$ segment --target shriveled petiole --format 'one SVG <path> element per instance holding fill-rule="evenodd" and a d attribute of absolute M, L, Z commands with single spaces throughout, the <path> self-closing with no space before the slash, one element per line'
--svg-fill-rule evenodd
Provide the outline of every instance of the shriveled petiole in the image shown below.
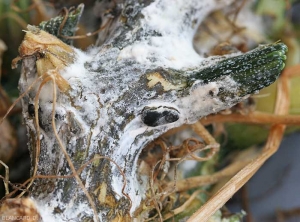
<path fill-rule="evenodd" d="M 31 56 L 36 56 L 36 63 L 37 73 L 39 77 L 45 74 L 50 70 L 56 70 L 56 83 L 62 92 L 66 92 L 70 87 L 69 83 L 61 76 L 60 71 L 75 62 L 75 53 L 73 49 L 69 46 L 54 36 L 34 26 L 28 25 L 25 37 L 19 48 L 20 55 L 12 61 L 12 68 L 16 68 L 19 61 L 26 57 Z"/>

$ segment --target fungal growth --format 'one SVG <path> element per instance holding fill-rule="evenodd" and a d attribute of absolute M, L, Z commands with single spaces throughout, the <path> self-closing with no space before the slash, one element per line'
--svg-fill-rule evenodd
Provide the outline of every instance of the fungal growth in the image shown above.
<path fill-rule="evenodd" d="M 192 41 L 196 28 L 210 12 L 230 4 L 234 0 L 179 0 L 170 7 L 168 0 L 143 1 L 126 0 L 121 4 L 116 6 L 121 13 L 113 19 L 108 36 L 103 45 L 96 46 L 88 52 L 84 52 L 67 45 L 53 36 L 35 27 L 29 26 L 20 49 L 20 56 L 12 63 L 22 59 L 22 72 L 19 84 L 21 93 L 29 91 L 22 99 L 23 114 L 27 128 L 35 175 L 45 175 L 70 176 L 67 178 L 35 179 L 30 187 L 30 194 L 39 204 L 39 211 L 44 221 L 67 221 L 75 218 L 79 221 L 130 221 L 136 218 L 142 220 L 148 216 L 147 209 L 142 213 L 145 198 L 150 195 L 149 175 L 140 174 L 138 158 L 145 146 L 170 129 L 186 124 L 194 123 L 201 118 L 232 106 L 275 81 L 283 68 L 287 47 L 282 43 L 261 46 L 245 54 L 238 53 L 225 56 L 204 58 L 197 54 L 193 48 Z"/>
<path fill-rule="evenodd" d="M 142 112 L 142 119 L 143 123 L 149 126 L 155 127 L 157 126 L 175 122 L 179 119 L 179 112 L 176 110 L 171 108 L 165 107 L 145 107 Z"/>

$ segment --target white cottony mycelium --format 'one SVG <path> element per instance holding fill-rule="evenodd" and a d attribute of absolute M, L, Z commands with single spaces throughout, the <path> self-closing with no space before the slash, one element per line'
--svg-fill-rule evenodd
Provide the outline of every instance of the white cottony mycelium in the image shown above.
<path fill-rule="evenodd" d="M 155 31 L 162 35 L 156 36 L 145 36 L 143 40 L 136 42 L 122 50 L 119 56 L 119 59 L 124 59 L 133 58 L 137 61 L 144 64 L 150 64 L 163 67 L 169 67 L 175 69 L 190 68 L 199 65 L 204 59 L 195 52 L 193 45 L 193 37 L 198 26 L 212 10 L 216 10 L 233 2 L 233 0 L 224 0 L 220 1 L 214 0 L 191 0 L 187 1 L 177 0 L 171 2 L 166 0 L 157 0 L 152 3 L 143 9 L 142 13 L 144 17 L 141 22 L 141 26 L 146 32 Z M 152 58 L 157 58 L 154 62 Z"/>
<path fill-rule="evenodd" d="M 229 107 L 242 98 L 231 99 L 227 98 L 219 99 L 217 95 L 221 87 L 233 91 L 237 90 L 237 84 L 229 75 L 221 81 L 214 81 L 205 84 L 200 80 L 195 81 L 183 97 L 179 97 L 171 83 L 165 85 L 171 90 L 159 96 L 153 88 L 140 85 L 149 80 L 140 75 L 146 75 L 148 70 L 155 70 L 155 68 L 166 68 L 188 71 L 193 68 L 209 66 L 225 58 L 203 58 L 195 52 L 192 41 L 197 27 L 210 12 L 232 3 L 234 0 L 157 0 L 142 9 L 142 18 L 135 28 L 126 34 L 126 40 L 134 39 L 135 33 L 139 32 L 141 38 L 124 47 L 101 47 L 97 49 L 93 49 L 85 53 L 75 49 L 76 57 L 76 62 L 59 73 L 70 83 L 71 89 L 67 94 L 58 93 L 56 107 L 57 120 L 56 125 L 58 133 L 62 140 L 69 141 L 65 145 L 70 156 L 74 157 L 78 152 L 88 160 L 92 158 L 97 154 L 108 157 L 116 163 L 110 163 L 111 171 L 107 182 L 112 189 L 116 199 L 126 198 L 124 193 L 131 198 L 131 215 L 139 207 L 149 187 L 149 179 L 146 175 L 139 176 L 137 172 L 137 163 L 139 155 L 144 147 L 150 142 L 168 130 L 186 123 L 193 123 L 202 117 Z M 70 197 L 65 197 L 63 192 L 55 194 L 70 199 L 67 205 L 53 196 L 44 199 L 45 203 L 40 209 L 41 213 L 59 208 L 64 210 L 63 220 L 70 220 L 77 215 L 89 215 L 93 213 L 89 202 L 80 201 L 80 206 L 75 204 L 77 196 L 82 196 L 82 190 L 78 187 Z M 162 109 L 167 108 L 178 112 L 178 120 L 172 123 L 155 126 L 147 126 L 142 120 L 142 113 L 145 107 Z M 51 116 L 53 102 L 50 82 L 41 93 L 39 104 L 42 109 L 41 116 L 41 122 L 47 125 Z M 42 150 L 40 159 L 49 160 L 49 165 L 54 161 L 65 172 L 71 173 L 68 167 L 63 165 L 63 154 L 56 160 L 57 151 L 53 148 L 51 155 Z M 90 188 L 94 178 L 92 167 L 85 167 L 80 175 L 85 182 L 85 187 Z M 45 132 L 49 129 L 41 127 L 42 136 L 41 143 L 55 145 L 56 137 L 51 138 Z M 106 217 L 107 209 L 98 213 L 99 218 Z M 123 192 L 124 179 L 117 165 L 121 168 L 126 179 L 126 185 Z M 97 189 L 91 192 L 98 198 L 102 195 Z M 50 165 L 43 173 L 52 173 Z M 34 131 L 34 123 L 27 127 Z M 63 183 L 60 179 L 58 186 Z M 56 220 L 60 220 L 56 214 Z M 153 35 L 148 33 L 158 33 Z"/>
<path fill-rule="evenodd" d="M 195 0 L 186 1 L 178 0 L 171 2 L 167 0 L 157 0 L 142 10 L 143 18 L 138 28 L 142 28 L 145 33 L 155 31 L 161 35 L 155 36 L 149 36 L 145 35 L 141 40 L 137 41 L 121 50 L 117 57 L 119 61 L 130 59 L 135 61 L 147 67 L 160 67 L 176 69 L 187 69 L 201 65 L 208 66 L 217 62 L 219 58 L 209 59 L 205 59 L 195 52 L 193 45 L 193 38 L 196 28 L 211 11 L 218 9 L 229 4 L 234 1 L 201 0 L 203 1 Z M 169 129 L 179 126 L 185 123 L 193 123 L 198 120 L 199 115 L 204 116 L 218 111 L 234 105 L 231 103 L 224 104 L 219 98 L 209 96 L 207 92 L 212 91 L 217 95 L 219 87 L 229 88 L 233 91 L 236 87 L 236 83 L 228 76 L 225 81 L 219 82 L 215 82 L 199 87 L 202 82 L 196 82 L 190 91 L 190 96 L 181 99 L 177 99 L 174 103 L 175 96 L 170 98 L 156 99 L 146 105 L 152 107 L 168 106 L 180 111 L 180 119 L 174 123 L 155 127 L 158 132 L 146 137 L 145 140 L 150 141 Z M 123 156 L 128 155 L 133 155 L 137 150 L 133 147 L 139 147 L 138 152 L 141 152 L 144 142 L 140 140 L 140 144 L 132 145 L 137 137 L 145 132 L 153 130 L 154 127 L 145 126 L 141 120 L 139 115 L 126 127 L 120 142 L 121 149 L 115 155 L 116 161 L 120 166 L 124 166 Z M 139 206 L 140 201 L 144 198 L 143 193 L 148 188 L 136 182 L 137 178 L 136 171 L 134 170 L 126 174 L 128 183 L 125 190 L 132 199 L 131 213 Z M 113 177 L 113 181 L 112 185 L 116 192 L 121 194 L 123 183 L 120 182 L 120 177 Z M 130 33 L 126 37 L 130 40 Z M 136 161 L 133 168 L 136 168 Z M 192 14 L 190 10 L 194 10 Z"/>

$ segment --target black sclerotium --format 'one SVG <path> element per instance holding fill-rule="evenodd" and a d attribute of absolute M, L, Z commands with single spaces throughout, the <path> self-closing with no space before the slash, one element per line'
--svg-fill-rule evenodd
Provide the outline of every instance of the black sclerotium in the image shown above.
<path fill-rule="evenodd" d="M 34 117 L 35 115 L 35 108 L 33 104 L 29 104 L 28 107 L 28 113 L 30 117 Z"/>
<path fill-rule="evenodd" d="M 176 122 L 179 118 L 179 113 L 176 109 L 169 107 L 164 106 L 160 106 L 158 107 L 145 107 L 142 112 L 142 121 L 147 125 L 153 127 L 170 123 Z"/>

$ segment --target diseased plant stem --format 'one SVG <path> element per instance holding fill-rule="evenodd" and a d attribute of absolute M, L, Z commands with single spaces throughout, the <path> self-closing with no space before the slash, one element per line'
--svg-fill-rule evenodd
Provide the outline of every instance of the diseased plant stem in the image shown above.
<path fill-rule="evenodd" d="M 31 91 L 22 98 L 23 114 L 27 127 L 33 164 L 33 174 L 42 175 L 71 175 L 75 178 L 53 179 L 39 179 L 34 181 L 31 188 L 31 196 L 43 203 L 54 212 L 53 217 L 57 220 L 77 218 L 81 221 L 90 221 L 94 220 L 111 221 L 115 220 L 130 221 L 135 217 L 143 221 L 143 215 L 135 215 L 135 210 L 142 206 L 144 199 L 150 192 L 149 175 L 138 174 L 138 158 L 143 148 L 153 140 L 168 130 L 182 125 L 196 122 L 202 117 L 230 107 L 244 99 L 252 93 L 272 83 L 278 76 L 284 64 L 287 47 L 282 43 L 263 46 L 243 55 L 239 54 L 220 57 L 201 58 L 194 50 L 191 43 L 196 27 L 208 13 L 232 2 L 227 0 L 178 1 L 171 9 L 167 0 L 141 1 L 128 0 L 116 6 L 119 10 L 118 17 L 114 18 L 110 33 L 103 44 L 88 53 L 83 53 L 61 42 L 54 37 L 49 37 L 51 44 L 44 40 L 41 33 L 31 27 L 20 49 L 34 49 L 21 51 L 21 57 L 16 60 L 22 59 L 22 74 L 19 84 L 21 93 L 26 92 L 28 87 L 32 87 Z M 47 83 L 50 77 L 56 82 L 59 90 L 56 95 L 56 88 L 51 88 Z M 39 76 L 44 76 L 40 85 L 30 86 Z M 35 109 L 34 118 L 30 115 L 28 107 L 33 105 Z M 50 209 L 45 209 L 41 206 L 41 214 Z M 34 48 L 37 44 L 41 48 Z M 39 157 L 34 157 L 35 152 Z"/>

